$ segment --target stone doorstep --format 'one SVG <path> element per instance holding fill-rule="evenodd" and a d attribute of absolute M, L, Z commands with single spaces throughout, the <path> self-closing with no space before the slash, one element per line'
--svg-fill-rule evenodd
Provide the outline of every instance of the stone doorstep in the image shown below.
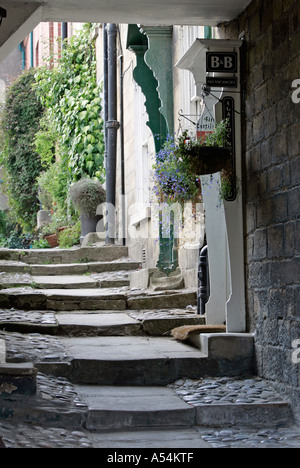
<path fill-rule="evenodd" d="M 238 359 L 254 359 L 255 350 L 254 349 L 254 335 L 250 333 L 219 333 L 213 334 L 206 333 L 208 334 L 202 334 L 198 336 L 199 340 L 199 349 L 206 355 L 212 358 L 217 359 L 231 360 L 234 361 Z"/>

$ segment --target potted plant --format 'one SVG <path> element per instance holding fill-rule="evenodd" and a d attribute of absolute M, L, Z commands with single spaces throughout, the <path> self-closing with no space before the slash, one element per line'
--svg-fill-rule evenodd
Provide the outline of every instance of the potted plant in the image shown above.
<path fill-rule="evenodd" d="M 96 214 L 98 206 L 106 201 L 106 193 L 99 180 L 96 180 L 88 178 L 84 178 L 79 181 L 71 185 L 69 192 L 71 200 L 75 209 L 80 213 L 81 219 L 81 239 L 90 233 L 97 232 L 97 225 L 103 216 Z"/>

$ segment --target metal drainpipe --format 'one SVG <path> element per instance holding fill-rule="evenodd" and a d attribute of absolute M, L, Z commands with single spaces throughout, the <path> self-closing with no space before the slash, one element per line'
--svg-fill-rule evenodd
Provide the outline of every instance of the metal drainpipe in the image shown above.
<path fill-rule="evenodd" d="M 123 62 L 123 57 L 122 54 L 119 58 L 120 62 L 120 137 L 121 159 L 121 189 L 122 211 L 122 242 L 124 247 L 126 244 L 126 232 L 125 225 L 126 227 L 125 198 L 125 171 L 124 148 L 124 85 Z"/>
<path fill-rule="evenodd" d="M 68 37 L 68 23 L 66 22 L 62 22 L 62 39 L 63 47 L 66 47 L 66 44 L 64 42 Z"/>
<path fill-rule="evenodd" d="M 107 25 L 105 22 L 103 25 L 103 86 L 104 108 L 103 107 L 104 114 L 104 124 L 105 146 L 105 166 L 106 168 L 107 160 L 107 130 L 106 126 L 108 118 L 108 61 L 107 54 L 108 56 L 107 35 Z"/>
<path fill-rule="evenodd" d="M 116 164 L 117 142 L 117 133 L 120 125 L 117 119 L 117 66 L 116 47 L 117 29 L 116 24 L 110 23 L 107 28 L 108 50 L 108 119 L 106 124 L 107 132 L 107 154 L 106 177 L 106 201 L 108 205 L 106 233 L 106 245 L 112 245 L 115 243 L 116 221 L 115 211 L 116 199 Z"/>

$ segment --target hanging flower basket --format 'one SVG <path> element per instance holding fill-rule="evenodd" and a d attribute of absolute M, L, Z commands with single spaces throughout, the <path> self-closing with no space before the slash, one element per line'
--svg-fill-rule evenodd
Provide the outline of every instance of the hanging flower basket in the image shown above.
<path fill-rule="evenodd" d="M 221 172 L 220 199 L 232 200 L 235 189 L 236 182 L 233 167 L 233 161 L 232 154 L 227 139 L 227 125 L 226 121 L 222 121 L 211 134 L 207 135 L 205 140 L 200 140 L 189 136 L 186 131 L 176 142 L 171 138 L 167 141 L 161 151 L 157 154 L 156 161 L 153 168 L 154 192 L 160 202 L 175 203 L 184 203 L 190 201 L 197 204 L 201 196 L 201 187 L 200 176 Z"/>
<path fill-rule="evenodd" d="M 189 149 L 187 147 L 186 155 L 189 159 L 194 171 L 198 175 L 207 175 L 212 174 L 223 171 L 229 172 L 232 168 L 232 158 L 231 153 L 229 149 L 223 147 L 213 146 L 200 146 Z"/>

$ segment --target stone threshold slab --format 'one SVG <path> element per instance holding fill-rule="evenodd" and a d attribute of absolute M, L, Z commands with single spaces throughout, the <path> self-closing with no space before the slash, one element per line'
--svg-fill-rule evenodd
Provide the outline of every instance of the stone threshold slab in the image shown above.
<path fill-rule="evenodd" d="M 139 387 L 85 386 L 75 385 L 74 387 L 82 400 L 86 402 L 89 410 L 86 426 L 88 430 L 117 430 L 125 428 L 153 427 L 192 427 L 195 423 L 195 409 L 185 403 L 176 395 L 166 387 Z"/>

